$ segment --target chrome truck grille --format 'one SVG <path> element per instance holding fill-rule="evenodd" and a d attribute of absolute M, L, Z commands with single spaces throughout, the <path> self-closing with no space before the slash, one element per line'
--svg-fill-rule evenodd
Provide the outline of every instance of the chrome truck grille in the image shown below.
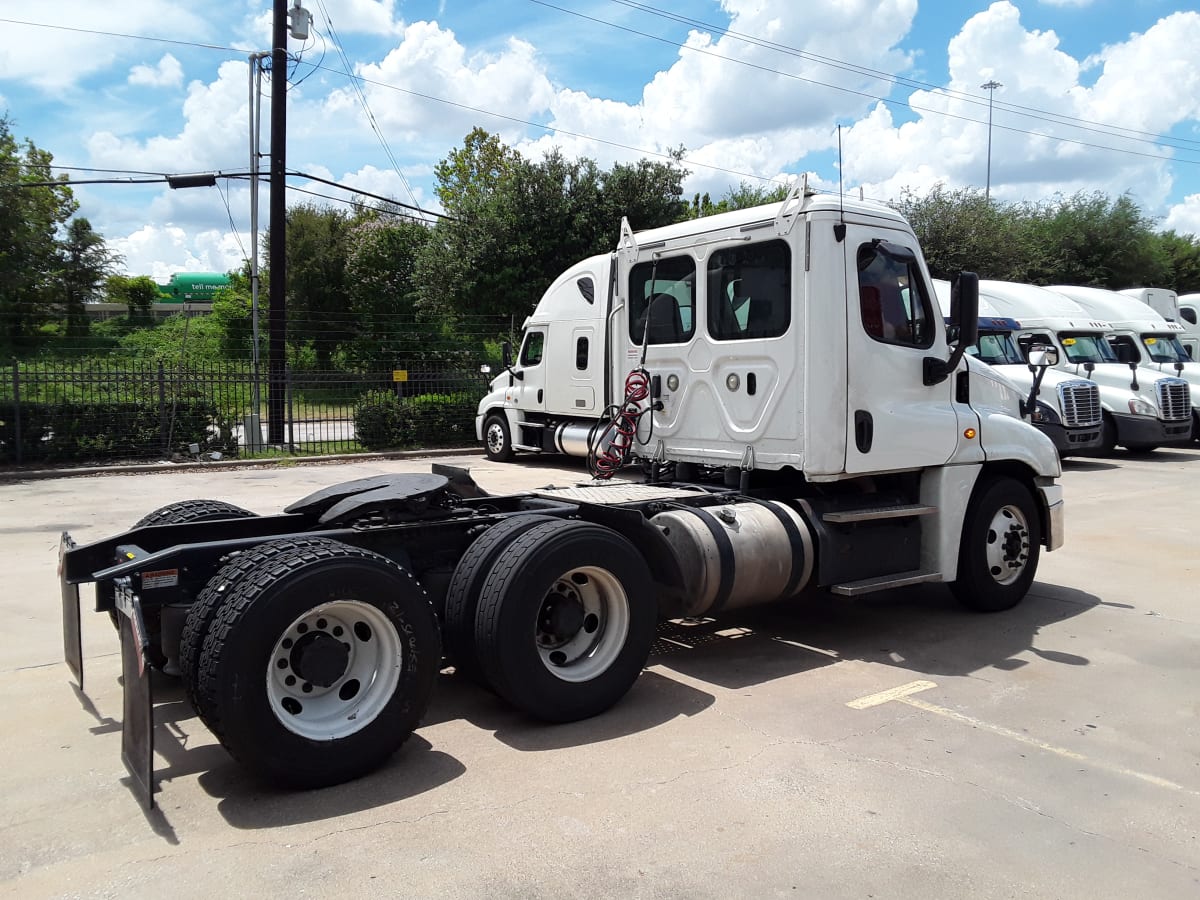
<path fill-rule="evenodd" d="M 1178 421 L 1190 418 L 1192 410 L 1189 385 L 1185 380 L 1176 378 L 1162 378 L 1157 381 L 1156 386 L 1157 397 L 1162 419 L 1169 421 Z"/>
<path fill-rule="evenodd" d="M 1060 383 L 1057 388 L 1063 414 L 1063 424 L 1068 427 L 1086 427 L 1098 425 L 1102 420 L 1102 410 L 1098 386 L 1090 381 L 1077 380 Z"/>

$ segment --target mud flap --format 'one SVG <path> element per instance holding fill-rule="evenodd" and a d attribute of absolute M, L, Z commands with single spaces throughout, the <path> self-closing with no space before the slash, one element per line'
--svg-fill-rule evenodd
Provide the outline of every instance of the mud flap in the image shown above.
<path fill-rule="evenodd" d="M 134 790 L 147 810 L 154 809 L 153 736 L 153 700 L 150 668 L 147 664 L 148 642 L 140 603 L 136 596 L 117 590 L 117 606 L 120 612 L 120 634 L 123 690 L 122 759 L 132 778 Z"/>
<path fill-rule="evenodd" d="M 61 594 L 64 660 L 75 677 L 79 690 L 83 692 L 83 670 L 81 640 L 81 627 L 80 594 L 78 585 L 69 583 L 65 576 L 65 554 L 76 546 L 74 539 L 65 531 L 61 534 L 60 542 L 58 570 Z"/>

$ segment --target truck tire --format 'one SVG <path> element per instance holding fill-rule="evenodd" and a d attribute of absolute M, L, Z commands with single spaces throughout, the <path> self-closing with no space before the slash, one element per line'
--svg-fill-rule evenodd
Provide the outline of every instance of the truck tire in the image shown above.
<path fill-rule="evenodd" d="M 485 454 L 490 461 L 505 462 L 512 460 L 515 454 L 512 445 L 510 430 L 505 416 L 501 414 L 491 414 L 484 421 L 484 440 Z"/>
<path fill-rule="evenodd" d="M 958 600 L 971 609 L 987 612 L 1002 611 L 1016 606 L 1026 595 L 1036 573 L 1041 547 L 1041 524 L 1034 500 L 1026 486 L 1013 478 L 997 477 L 982 482 L 974 493 L 965 518 L 959 552 L 957 580 L 949 586 Z"/>
<path fill-rule="evenodd" d="M 1108 455 L 1112 453 L 1116 447 L 1117 437 L 1117 429 L 1111 415 L 1104 413 L 1102 418 L 1101 442 L 1094 452 L 1099 455 Z"/>
<path fill-rule="evenodd" d="M 505 547 L 517 537 L 534 527 L 554 519 L 547 515 L 530 514 L 516 516 L 502 520 L 488 528 L 468 548 L 456 566 L 447 590 L 443 618 L 443 639 L 445 655 L 459 673 L 480 684 L 488 686 L 477 659 L 475 640 L 476 613 L 481 590 L 496 560 Z"/>
<path fill-rule="evenodd" d="M 224 501 L 204 499 L 197 499 L 172 503 L 157 509 L 138 520 L 133 527 L 137 528 L 154 525 L 164 525 L 216 520 L 228 518 L 243 518 L 256 517 L 255 513 Z"/>
<path fill-rule="evenodd" d="M 282 553 L 292 551 L 296 542 L 279 540 L 262 544 L 250 552 L 239 553 L 228 560 L 206 584 L 188 610 L 180 638 L 179 657 L 180 674 L 188 699 L 198 714 L 203 700 L 196 691 L 198 665 L 204 642 L 220 607 L 228 592 L 240 586 L 243 580 L 253 575 L 258 568 L 272 561 Z M 328 539 L 310 538 L 305 543 L 315 544 L 321 541 L 338 548 L 346 545 Z"/>
<path fill-rule="evenodd" d="M 144 516 L 135 523 L 134 528 L 162 525 L 182 524 L 231 518 L 244 518 L 257 517 L 256 513 L 224 501 L 205 499 L 195 499 L 175 502 L 159 508 Z M 110 609 L 109 616 L 113 626 L 119 628 L 119 613 Z M 152 631 L 157 631 L 157 626 L 152 627 L 148 624 Z M 181 659 L 181 672 L 183 668 Z"/>
<path fill-rule="evenodd" d="M 381 555 L 327 539 L 293 539 L 270 543 L 245 553 L 250 572 L 225 592 L 198 659 L 195 690 L 199 715 L 232 756 L 261 778 L 286 786 L 305 788 L 333 785 L 365 774 L 381 765 L 413 733 L 428 705 L 441 658 L 437 622 L 429 600 L 411 573 Z"/>
<path fill-rule="evenodd" d="M 656 627 L 655 593 L 650 570 L 634 546 L 624 536 L 599 525 L 573 520 L 558 520 L 538 525 L 510 542 L 500 553 L 485 582 L 477 610 L 475 640 L 478 659 L 484 676 L 499 695 L 529 715 L 551 722 L 568 722 L 595 716 L 615 704 L 631 688 L 648 658 Z"/>

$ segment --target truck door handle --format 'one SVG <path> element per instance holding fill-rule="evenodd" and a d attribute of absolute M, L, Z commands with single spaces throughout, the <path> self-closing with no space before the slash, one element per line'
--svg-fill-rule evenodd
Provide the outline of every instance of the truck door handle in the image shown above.
<path fill-rule="evenodd" d="M 870 451 L 873 440 L 873 420 L 871 414 L 864 410 L 856 410 L 854 414 L 855 440 L 858 451 L 864 454 Z"/>

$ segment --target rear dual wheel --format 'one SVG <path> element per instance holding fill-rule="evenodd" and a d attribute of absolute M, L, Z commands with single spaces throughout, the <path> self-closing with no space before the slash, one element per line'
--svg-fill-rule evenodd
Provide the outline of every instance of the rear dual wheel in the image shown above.
<path fill-rule="evenodd" d="M 316 787 L 334 784 L 365 774 L 382 764 L 415 729 L 427 707 L 442 656 L 437 625 L 429 600 L 411 574 L 385 557 L 329 539 L 308 538 L 270 542 L 246 553 L 215 578 L 219 594 L 188 690 L 200 716 L 232 756 L 263 778 L 292 787 Z"/>
<path fill-rule="evenodd" d="M 537 525 L 512 539 L 498 554 L 484 582 L 475 615 L 475 650 L 482 675 L 498 694 L 522 711 L 546 721 L 565 722 L 587 718 L 605 711 L 625 695 L 644 667 L 655 635 L 656 617 L 654 583 L 646 563 L 628 539 L 606 527 L 578 521 L 554 520 Z"/>

